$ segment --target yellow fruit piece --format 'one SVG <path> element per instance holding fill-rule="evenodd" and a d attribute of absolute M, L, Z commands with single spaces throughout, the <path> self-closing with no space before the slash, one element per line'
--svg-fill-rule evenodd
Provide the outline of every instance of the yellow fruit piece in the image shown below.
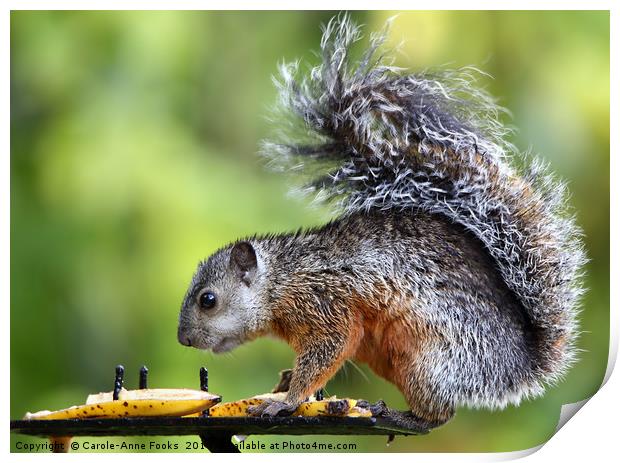
<path fill-rule="evenodd" d="M 119 393 L 118 400 L 158 400 L 163 401 L 186 400 L 214 400 L 214 403 L 219 402 L 220 396 L 215 395 L 204 391 L 191 389 L 147 389 L 127 390 L 122 387 Z M 92 394 L 87 397 L 86 403 L 87 405 L 95 403 L 108 402 L 113 401 L 113 392 L 103 392 L 105 393 Z"/>
<path fill-rule="evenodd" d="M 346 416 L 351 417 L 365 417 L 367 418 L 372 417 L 372 413 L 370 410 L 358 407 L 353 407 L 347 414 Z"/>
<path fill-rule="evenodd" d="M 245 399 L 233 402 L 218 404 L 209 409 L 209 417 L 241 417 L 248 416 L 248 407 L 258 405 L 262 403 L 264 399 L 251 398 L 249 399 Z"/>
<path fill-rule="evenodd" d="M 371 411 L 357 407 L 356 408 L 357 400 L 351 399 L 338 399 L 333 397 L 328 399 L 319 401 L 309 401 L 301 404 L 294 413 L 295 416 L 304 416 L 308 417 L 319 416 L 336 416 L 359 417 L 372 417 Z"/>
<path fill-rule="evenodd" d="M 370 417 L 373 416 L 369 410 L 357 407 L 357 400 L 351 399 L 339 399 L 335 397 L 331 397 L 327 399 L 319 401 L 312 399 L 301 404 L 293 414 L 293 416 L 303 416 L 307 417 L 324 416 Z M 244 417 L 249 416 L 247 407 L 259 405 L 268 399 L 275 400 L 284 400 L 286 393 L 275 393 L 273 394 L 265 394 L 233 402 L 223 403 L 216 405 L 209 409 L 209 417 Z"/>
<path fill-rule="evenodd" d="M 24 419 L 50 420 L 59 419 L 90 418 L 113 418 L 145 416 L 182 416 L 202 411 L 221 401 L 220 397 L 203 391 L 183 389 L 149 389 L 130 391 L 122 389 L 117 400 L 112 400 L 112 393 L 102 393 L 89 396 L 85 405 L 79 405 L 57 411 L 43 411 L 35 413 L 27 413 Z"/>

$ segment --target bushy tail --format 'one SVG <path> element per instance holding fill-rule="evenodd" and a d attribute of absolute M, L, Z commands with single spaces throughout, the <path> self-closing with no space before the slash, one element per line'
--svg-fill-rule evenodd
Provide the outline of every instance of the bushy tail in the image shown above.
<path fill-rule="evenodd" d="M 443 215 L 461 224 L 477 236 L 494 259 L 508 287 L 517 295 L 538 333 L 536 376 L 543 382 L 553 381 L 563 373 L 574 358 L 577 308 L 581 293 L 580 272 L 585 260 L 579 231 L 565 208 L 566 186 L 552 179 L 541 162 L 535 160 L 521 172 L 508 163 L 517 150 L 505 140 L 510 131 L 498 120 L 502 110 L 486 92 L 475 88 L 476 70 L 469 68 L 453 71 L 407 74 L 389 65 L 379 53 L 384 34 L 371 36 L 370 47 L 358 62 L 352 63 L 349 54 L 350 45 L 360 39 L 360 31 L 346 15 L 332 19 L 325 28 L 321 44 L 322 62 L 304 78 L 298 78 L 298 64 L 283 64 L 278 82 L 281 106 L 295 115 L 283 140 L 265 143 L 263 151 L 277 162 L 290 167 L 312 169 L 308 190 L 315 191 L 321 200 L 336 200 L 348 212 L 376 208 L 416 208 Z"/>

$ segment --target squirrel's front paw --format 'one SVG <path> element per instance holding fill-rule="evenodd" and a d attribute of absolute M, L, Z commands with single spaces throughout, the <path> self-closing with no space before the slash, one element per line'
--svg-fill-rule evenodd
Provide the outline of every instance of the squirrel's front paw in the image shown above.
<path fill-rule="evenodd" d="M 278 416 L 288 416 L 292 414 L 297 408 L 297 406 L 286 403 L 286 402 L 267 399 L 262 403 L 258 405 L 249 407 L 248 410 L 249 414 L 253 416 L 265 417 Z"/>

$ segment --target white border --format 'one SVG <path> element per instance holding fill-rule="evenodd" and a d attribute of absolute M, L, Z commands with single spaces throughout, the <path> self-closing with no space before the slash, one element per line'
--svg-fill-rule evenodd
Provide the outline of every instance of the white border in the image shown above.
<path fill-rule="evenodd" d="M 610 10 L 614 4 L 613 0 L 592 0 L 587 2 L 582 0 L 565 0 L 561 3 L 556 0 L 523 0 L 519 1 L 507 0 L 500 2 L 496 0 L 472 0 L 464 4 L 455 0 L 436 0 L 431 3 L 420 0 L 391 0 L 382 2 L 366 0 L 341 0 L 337 2 L 330 2 L 326 0 L 299 0 L 294 2 L 283 0 L 264 0 L 259 2 L 244 0 L 230 0 L 223 2 L 192 0 L 152 0 L 148 1 L 130 0 L 93 0 L 86 2 L 75 0 L 59 0 L 55 1 L 35 0 L 10 0 L 4 3 L 12 10 L 26 9 L 93 10 L 194 10 L 235 10 L 239 9 L 256 10 L 401 10 L 548 10 Z"/>

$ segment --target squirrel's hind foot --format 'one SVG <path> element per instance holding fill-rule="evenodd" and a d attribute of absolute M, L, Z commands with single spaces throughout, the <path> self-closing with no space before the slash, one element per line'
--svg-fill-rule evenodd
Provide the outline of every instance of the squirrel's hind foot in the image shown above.
<path fill-rule="evenodd" d="M 430 420 L 422 418 L 409 411 L 402 411 L 389 409 L 383 401 L 379 401 L 374 404 L 370 404 L 362 400 L 363 403 L 358 402 L 358 406 L 369 409 L 372 413 L 372 416 L 387 418 L 394 422 L 397 426 L 409 429 L 421 433 L 427 433 L 432 429 L 442 425 L 451 419 L 454 414 L 453 412 L 448 418 L 443 420 Z"/>
<path fill-rule="evenodd" d="M 390 419 L 400 427 L 406 428 L 422 434 L 428 433 L 432 429 L 446 423 L 444 422 L 430 421 L 417 416 L 410 411 L 389 410 L 384 416 Z"/>

